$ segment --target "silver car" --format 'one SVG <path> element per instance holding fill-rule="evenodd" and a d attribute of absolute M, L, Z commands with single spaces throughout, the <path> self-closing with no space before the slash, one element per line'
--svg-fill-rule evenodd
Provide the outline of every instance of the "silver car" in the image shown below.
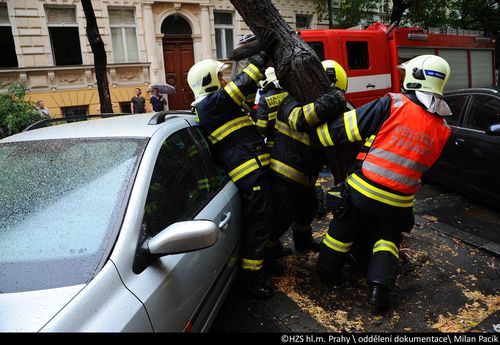
<path fill-rule="evenodd" d="M 169 113 L 163 112 L 77 122 L 23 132 L 0 141 L 0 331 L 58 332 L 73 331 L 150 331 L 161 332 L 208 331 L 235 277 L 241 230 L 241 205 L 237 188 L 213 161 L 207 143 L 197 127 L 194 116 L 186 112 Z"/>

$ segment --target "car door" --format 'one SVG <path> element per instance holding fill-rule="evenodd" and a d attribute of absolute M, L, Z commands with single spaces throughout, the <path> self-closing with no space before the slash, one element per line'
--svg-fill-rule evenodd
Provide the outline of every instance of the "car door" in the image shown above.
<path fill-rule="evenodd" d="M 426 174 L 426 175 L 443 184 L 454 186 L 462 181 L 459 175 L 460 167 L 460 157 L 461 153 L 456 141 L 457 132 L 461 129 L 459 125 L 464 116 L 463 115 L 465 112 L 469 95 L 465 94 L 456 94 L 454 95 L 446 95 L 445 99 L 452 112 L 452 115 L 445 118 L 447 123 L 451 130 L 451 134 L 440 156 L 436 162 Z"/>
<path fill-rule="evenodd" d="M 500 124 L 500 98 L 491 94 L 472 94 L 465 118 L 461 127 L 455 132 L 454 145 L 456 149 L 456 161 L 460 168 L 456 172 L 460 177 L 465 188 L 471 189 L 474 192 L 480 192 L 487 197 L 487 195 L 498 196 L 500 189 L 498 182 L 498 177 L 500 173 L 500 137 L 486 134 L 486 129 L 491 125 L 496 124 Z"/>
<path fill-rule="evenodd" d="M 201 329 L 206 321 L 202 319 L 204 309 L 212 310 L 213 299 L 212 295 L 217 295 L 225 277 L 225 271 L 231 267 L 230 260 L 235 245 L 227 243 L 234 238 L 223 234 L 234 230 L 235 222 L 226 189 L 231 187 L 216 182 L 210 174 L 204 160 L 202 149 L 190 132 L 189 128 L 183 128 L 170 135 L 161 143 L 161 147 L 157 155 L 147 193 L 139 241 L 133 266 L 134 274 L 120 272 L 125 285 L 134 293 L 145 306 L 154 330 L 162 332 L 176 332 Z M 140 247 L 146 238 L 153 237 L 173 223 L 195 219 L 210 220 L 219 225 L 220 231 L 217 242 L 211 247 L 187 253 L 183 253 L 155 258 L 149 257 L 142 261 Z M 123 271 L 123 265 L 117 265 Z"/>

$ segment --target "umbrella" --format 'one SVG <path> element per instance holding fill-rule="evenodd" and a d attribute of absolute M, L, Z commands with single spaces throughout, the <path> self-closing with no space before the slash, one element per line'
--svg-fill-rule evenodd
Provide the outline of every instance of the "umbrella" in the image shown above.
<path fill-rule="evenodd" d="M 157 83 L 159 84 L 154 84 L 151 86 L 151 90 L 155 89 L 153 88 L 158 88 L 160 94 L 174 94 L 176 91 L 175 87 L 169 84 Z"/>

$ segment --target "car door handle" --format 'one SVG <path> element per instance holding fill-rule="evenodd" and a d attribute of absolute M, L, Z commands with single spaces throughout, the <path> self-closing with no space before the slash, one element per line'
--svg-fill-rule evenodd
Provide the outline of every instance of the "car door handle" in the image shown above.
<path fill-rule="evenodd" d="M 464 139 L 456 138 L 454 142 L 456 146 L 459 146 L 464 143 L 465 140 Z"/>
<path fill-rule="evenodd" d="M 224 213 L 221 221 L 218 226 L 220 230 L 226 230 L 228 226 L 228 224 L 231 219 L 231 212 L 226 212 L 228 213 Z"/>
<path fill-rule="evenodd" d="M 370 83 L 366 85 L 366 88 L 375 88 L 376 85 Z"/>

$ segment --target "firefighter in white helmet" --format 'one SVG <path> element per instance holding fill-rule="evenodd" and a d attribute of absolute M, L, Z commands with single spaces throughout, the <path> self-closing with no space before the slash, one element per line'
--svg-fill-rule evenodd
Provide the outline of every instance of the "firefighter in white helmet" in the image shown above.
<path fill-rule="evenodd" d="M 222 77 L 223 63 L 210 59 L 203 60 L 195 64 L 188 73 L 188 82 L 195 95 L 195 100 L 192 104 L 196 112 L 201 130 L 211 143 L 214 156 L 240 190 L 243 204 L 243 232 L 241 256 L 241 275 L 244 288 L 256 298 L 268 298 L 273 296 L 274 291 L 267 283 L 262 273 L 265 243 L 269 237 L 272 226 L 272 207 L 269 174 L 269 154 L 266 149 L 264 141 L 255 124 L 248 114 L 247 95 L 256 91 L 259 81 L 264 79 L 264 72 L 267 67 L 267 58 L 262 54 L 249 58 L 250 64 L 228 84 Z"/>
<path fill-rule="evenodd" d="M 340 143 L 360 141 L 364 143 L 344 187 L 339 192 L 345 197 L 334 207 L 334 216 L 321 248 L 317 265 L 317 273 L 323 281 L 335 284 L 341 282 L 341 272 L 346 256 L 351 250 L 355 242 L 370 243 L 371 249 L 367 270 L 367 281 L 370 288 L 368 302 L 375 313 L 383 312 L 390 307 L 389 292 L 394 285 L 398 269 L 399 249 L 403 232 L 409 232 L 414 226 L 413 207 L 416 193 L 419 189 L 421 174 L 433 165 L 438 158 L 451 132 L 443 117 L 452 114 L 442 98 L 443 90 L 450 75 L 450 67 L 442 57 L 423 54 L 401 65 L 404 70 L 403 93 L 391 93 L 379 99 L 347 112 L 341 118 L 317 127 L 316 134 L 322 145 L 327 148 Z"/>
<path fill-rule="evenodd" d="M 274 224 L 273 231 L 267 247 L 269 253 L 274 253 L 276 259 L 289 253 L 288 248 L 282 248 L 279 239 L 291 225 L 295 249 L 299 251 L 311 250 L 318 251 L 320 243 L 313 240 L 311 222 L 314 218 L 318 207 L 318 202 L 316 195 L 315 183 L 325 162 L 324 157 L 321 151 L 313 147 L 309 132 L 313 131 L 316 126 L 345 112 L 345 102 L 344 92 L 347 87 L 347 75 L 341 66 L 333 61 L 325 61 L 323 65 L 331 83 L 331 89 L 316 101 L 303 106 L 291 96 L 284 99 L 278 111 L 274 132 L 274 146 L 271 152 L 271 168 L 273 175 L 273 190 Z M 276 273 L 283 271 L 283 267 L 273 267 Z M 334 66 L 333 71 L 327 69 Z"/>

